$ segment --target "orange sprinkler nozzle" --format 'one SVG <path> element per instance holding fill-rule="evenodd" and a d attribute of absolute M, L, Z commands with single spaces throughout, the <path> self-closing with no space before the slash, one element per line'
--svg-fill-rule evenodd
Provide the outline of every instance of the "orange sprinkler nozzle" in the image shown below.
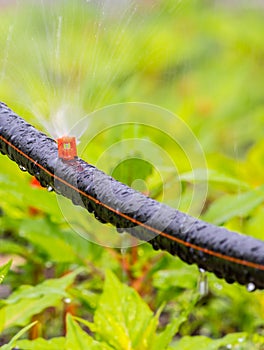
<path fill-rule="evenodd" d="M 58 147 L 58 157 L 64 160 L 69 161 L 67 160 L 72 160 L 77 157 L 77 152 L 76 141 L 76 137 L 64 136 L 62 137 L 57 139 Z"/>

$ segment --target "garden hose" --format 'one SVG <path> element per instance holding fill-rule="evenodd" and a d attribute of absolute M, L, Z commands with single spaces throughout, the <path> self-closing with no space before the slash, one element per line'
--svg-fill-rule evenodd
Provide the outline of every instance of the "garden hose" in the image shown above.
<path fill-rule="evenodd" d="M 3 103 L 0 103 L 0 151 L 18 164 L 21 168 L 37 178 L 41 185 L 52 189 L 59 194 L 68 198 L 76 205 L 81 206 L 94 214 L 97 219 L 103 223 L 110 223 L 116 227 L 119 232 L 124 231 L 141 240 L 148 241 L 156 250 L 160 249 L 178 257 L 188 264 L 196 264 L 200 268 L 212 272 L 219 278 L 223 278 L 229 283 L 237 282 L 243 285 L 247 285 L 249 290 L 258 289 L 264 289 L 264 242 L 202 221 L 156 201 L 138 192 L 107 175 L 92 165 L 77 157 L 70 161 L 66 161 L 58 157 L 58 146 L 56 141 L 36 129 L 16 114 Z"/>

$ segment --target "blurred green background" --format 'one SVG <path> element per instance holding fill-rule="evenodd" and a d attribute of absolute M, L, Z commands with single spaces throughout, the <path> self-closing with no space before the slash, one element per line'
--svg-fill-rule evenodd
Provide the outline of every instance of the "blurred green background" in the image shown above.
<path fill-rule="evenodd" d="M 171 205 L 188 211 L 196 183 L 208 186 L 205 202 L 199 207 L 202 219 L 262 239 L 264 222 L 263 189 L 264 157 L 263 125 L 264 121 L 264 42 L 263 37 L 264 27 L 262 2 L 251 2 L 193 1 L 143 1 L 125 2 L 121 5 L 102 1 L 10 2 L 0 7 L 0 99 L 28 121 L 54 136 L 68 130 L 88 114 L 90 135 L 96 135 L 89 151 L 83 151 L 84 158 L 96 165 L 108 145 L 136 137 L 160 145 L 177 165 L 171 168 L 159 162 L 150 165 L 142 155 L 129 146 L 107 153 L 108 163 L 100 167 L 129 185 Z M 164 303 L 162 328 L 173 319 L 173 315 L 180 315 L 196 296 L 199 273 L 196 267 L 186 265 L 165 253 L 155 252 L 146 244 L 127 250 L 124 256 L 117 250 L 98 246 L 84 239 L 66 224 L 55 195 L 30 185 L 31 178 L 3 155 L 0 159 L 1 231 L 0 250 L 2 262 L 13 257 L 13 268 L 6 278 L 1 292 L 4 299 L 24 283 L 36 286 L 48 277 L 57 278 L 80 267 L 85 268 L 85 273 L 67 292 L 77 309 L 76 314 L 86 319 L 92 318 L 102 289 L 105 268 L 111 268 L 123 282 L 135 287 L 145 301 L 154 310 Z M 210 294 L 193 306 L 178 331 L 171 348 L 195 349 L 195 344 L 201 348 L 197 336 L 216 338 L 235 332 L 246 332 L 245 341 L 232 340 L 234 349 L 263 349 L 264 301 L 263 292 L 248 293 L 244 287 L 228 284 L 208 274 Z M 18 303 L 26 300 L 22 297 L 8 302 L 3 301 L 0 316 L 3 345 L 19 328 L 41 313 L 43 328 L 37 336 L 50 337 L 63 335 L 63 307 L 60 303 L 61 298 L 51 300 L 38 309 L 27 307 L 28 316 L 23 318 L 17 315 Z M 109 133 L 97 134 L 98 123 L 107 119 L 108 110 L 100 111 L 107 106 L 126 102 L 138 102 L 138 111 L 144 113 L 141 103 L 156 104 L 163 124 L 159 132 L 141 127 L 112 128 Z M 178 116 L 185 128 L 192 130 L 192 139 L 184 139 L 181 144 L 184 148 L 182 154 L 162 131 L 169 128 L 173 134 L 178 124 L 170 124 L 170 111 Z M 121 123 L 129 122 L 130 109 L 117 107 L 113 109 L 107 125 L 115 122 L 115 115 L 122 111 Z M 88 217 L 91 236 L 104 233 L 105 228 Z M 200 162 L 191 165 L 189 160 L 196 157 L 195 139 L 203 151 Z M 151 122 L 151 114 L 142 116 L 142 123 Z M 8 312 L 14 316 L 9 323 L 3 315 Z M 49 325 L 44 322 L 52 313 L 52 320 Z M 139 178 L 144 182 L 134 184 Z"/>

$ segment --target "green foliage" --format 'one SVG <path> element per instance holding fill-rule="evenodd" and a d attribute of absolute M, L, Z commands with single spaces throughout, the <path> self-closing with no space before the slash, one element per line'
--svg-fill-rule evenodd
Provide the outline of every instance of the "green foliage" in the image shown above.
<path fill-rule="evenodd" d="M 182 323 L 186 320 L 186 316 L 181 316 L 175 319 L 166 327 L 164 331 L 157 333 L 160 313 L 154 314 L 134 290 L 119 282 L 117 278 L 108 270 L 103 292 L 94 315 L 94 323 L 90 323 L 83 319 L 67 314 L 67 332 L 65 338 L 65 342 L 60 338 L 47 342 L 42 339 L 39 339 L 32 342 L 24 341 L 19 341 L 15 344 L 20 348 L 27 347 L 27 349 L 33 349 L 33 343 L 36 349 L 41 346 L 45 346 L 45 349 L 53 349 L 55 345 L 60 344 L 62 350 L 79 349 L 81 350 L 86 348 L 93 349 L 102 349 L 107 350 L 114 349 L 118 350 L 127 349 L 150 349 L 155 350 L 162 349 L 166 349 Z M 79 324 L 87 326 L 92 330 L 96 337 L 97 341 L 83 330 Z"/>
<path fill-rule="evenodd" d="M 15 325 L 18 326 L 23 326 L 27 324 L 33 315 L 37 314 L 49 307 L 53 307 L 58 305 L 62 299 L 68 297 L 68 293 L 64 290 L 73 283 L 74 279 L 81 270 L 75 270 L 75 271 L 59 279 L 50 279 L 34 287 L 26 285 L 22 286 L 9 297 L 1 302 L 0 315 L 0 319 L 5 320 L 2 326 L 1 331 Z"/>
<path fill-rule="evenodd" d="M 215 224 L 222 224 L 235 217 L 249 215 L 252 211 L 254 209 L 262 203 L 264 198 L 264 186 L 255 189 L 238 195 L 226 195 L 218 199 L 214 203 L 207 212 L 204 218 L 206 220 L 214 223 Z"/>
<path fill-rule="evenodd" d="M 135 158 L 126 159 L 122 162 L 116 167 L 111 175 L 117 180 L 126 184 L 129 186 L 133 185 L 133 182 L 139 179 L 142 181 L 146 180 L 146 178 L 152 174 L 153 168 L 151 164 L 143 160 Z M 144 189 L 145 188 L 142 189 L 142 193 Z M 139 190 L 141 189 L 136 189 Z"/>
<path fill-rule="evenodd" d="M 2 350 L 12 350 L 14 347 L 18 339 L 31 328 L 38 322 L 36 321 L 34 322 L 33 322 L 22 329 L 11 339 L 9 343 L 1 347 Z"/>
<path fill-rule="evenodd" d="M 164 331 L 156 334 L 159 322 L 159 317 L 161 310 L 155 315 L 153 313 L 134 290 L 120 283 L 113 274 L 108 271 L 105 282 L 104 289 L 94 316 L 94 324 L 90 327 L 104 342 L 108 342 L 114 349 L 150 349 L 154 350 L 167 348 L 171 340 L 181 324 L 186 318 L 182 316 L 173 320 Z"/>
<path fill-rule="evenodd" d="M 18 345 L 20 349 L 35 350 L 56 350 L 61 349 L 61 350 L 65 349 L 65 338 L 61 337 L 59 338 L 54 338 L 50 340 L 44 340 L 43 338 L 39 338 L 33 341 L 25 340 L 24 340 L 17 342 L 17 347 Z"/>
<path fill-rule="evenodd" d="M 219 340 L 213 340 L 203 336 L 197 336 L 191 337 L 187 336 L 183 338 L 170 349 L 179 350 L 189 350 L 193 349 L 210 350 L 227 349 L 231 349 L 234 347 L 238 349 L 244 349 L 249 348 L 240 344 L 246 341 L 247 333 L 238 333 L 236 334 L 230 334 L 226 336 Z M 250 345 L 247 342 L 246 346 Z"/>
<path fill-rule="evenodd" d="M 139 111 L 132 103 L 92 114 L 86 131 L 90 141 L 81 156 L 116 178 L 157 199 L 183 210 L 188 210 L 195 186 L 209 185 L 202 213 L 204 219 L 263 240 L 264 212 L 263 195 L 264 152 L 263 131 L 263 54 L 263 10 L 227 6 L 222 1 L 140 1 L 138 12 L 126 11 L 109 16 L 90 2 L 65 0 L 47 7 L 25 2 L 20 6 L 0 8 L 0 96 L 11 108 L 42 130 L 46 124 L 53 133 L 55 116 L 64 112 L 64 120 L 70 127 L 85 115 L 101 107 L 122 102 L 141 101 L 167 108 L 178 115 L 190 127 L 202 146 L 208 164 L 190 163 L 190 159 L 197 161 L 197 150 L 184 131 L 183 124 L 178 124 L 165 113 L 160 115 L 160 128 L 149 127 L 157 115 L 145 107 Z M 198 293 L 199 275 L 197 267 L 187 265 L 165 253 L 155 252 L 146 244 L 127 250 L 126 254 L 120 254 L 119 250 L 96 245 L 78 235 L 67 223 L 56 194 L 30 186 L 31 176 L 20 171 L 15 163 L 0 156 L 0 258 L 5 260 L 0 268 L 1 293 L 0 310 L 0 342 L 3 350 L 18 347 L 25 350 L 90 349 L 172 350 L 177 349 L 264 349 L 264 298 L 262 290 L 250 295 L 242 285 L 230 285 L 208 273 L 209 295 L 201 297 Z M 89 233 L 106 238 L 108 226 L 94 225 L 89 214 L 82 219 L 89 222 Z M 141 122 L 137 126 L 127 123 L 128 115 L 137 117 Z M 135 140 L 145 141 L 135 150 Z"/>
<path fill-rule="evenodd" d="M 97 350 L 101 349 L 106 350 L 111 349 L 105 344 L 97 342 L 85 332 L 82 329 L 78 324 L 71 316 L 72 315 L 68 315 L 67 318 L 67 332 L 65 344 L 65 349 L 73 349 L 71 350 L 79 349 L 79 350 L 87 348 Z"/>
<path fill-rule="evenodd" d="M 12 260 L 9 261 L 9 262 L 1 266 L 0 267 L 0 284 L 2 283 L 11 266 L 12 264 Z"/>

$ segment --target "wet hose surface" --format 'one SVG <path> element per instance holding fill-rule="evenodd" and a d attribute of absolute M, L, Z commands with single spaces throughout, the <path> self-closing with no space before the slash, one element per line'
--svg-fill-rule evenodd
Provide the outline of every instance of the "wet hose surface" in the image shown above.
<path fill-rule="evenodd" d="M 0 103 L 0 152 L 14 161 L 38 179 L 42 186 L 51 187 L 58 193 L 70 199 L 76 205 L 80 205 L 95 215 L 98 220 L 104 223 L 110 223 L 116 227 L 119 232 L 126 231 L 135 237 L 149 242 L 156 250 L 161 249 L 179 257 L 188 264 L 196 264 L 201 268 L 214 273 L 218 278 L 223 278 L 230 283 L 237 282 L 244 285 L 252 284 L 255 288 L 264 289 L 264 241 L 259 240 L 212 225 L 197 219 L 149 198 L 112 178 L 80 158 L 66 162 L 58 158 L 57 142 L 37 130 L 8 108 L 4 103 Z"/>

